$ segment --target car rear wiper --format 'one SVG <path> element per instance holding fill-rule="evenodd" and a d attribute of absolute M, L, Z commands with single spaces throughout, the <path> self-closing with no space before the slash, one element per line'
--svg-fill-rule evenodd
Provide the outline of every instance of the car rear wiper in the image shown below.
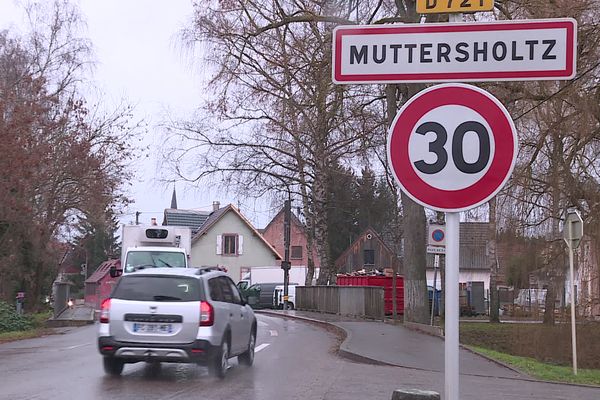
<path fill-rule="evenodd" d="M 164 295 L 156 295 L 152 298 L 156 301 L 180 301 L 181 299 L 182 298 L 172 296 Z"/>

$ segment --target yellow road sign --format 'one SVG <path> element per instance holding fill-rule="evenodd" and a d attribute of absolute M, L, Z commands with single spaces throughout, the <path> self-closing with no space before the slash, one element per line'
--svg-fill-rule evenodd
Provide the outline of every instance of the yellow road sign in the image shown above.
<path fill-rule="evenodd" d="M 466 13 L 480 11 L 489 11 L 493 10 L 494 4 L 494 0 L 417 0 L 417 13 L 423 14 L 430 13 Z"/>

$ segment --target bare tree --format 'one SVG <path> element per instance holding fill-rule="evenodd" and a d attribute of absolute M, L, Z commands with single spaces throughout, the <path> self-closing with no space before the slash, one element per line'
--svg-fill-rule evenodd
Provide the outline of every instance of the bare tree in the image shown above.
<path fill-rule="evenodd" d="M 551 5 L 536 1 L 505 1 L 498 6 L 503 18 L 548 18 L 567 15 L 576 18 L 579 24 L 578 41 L 578 76 L 573 81 L 525 83 L 505 86 L 505 94 L 510 97 L 510 105 L 516 120 L 520 136 L 521 148 L 513 179 L 499 198 L 499 214 L 504 224 L 516 225 L 523 235 L 542 236 L 547 239 L 546 266 L 537 274 L 546 280 L 548 289 L 544 322 L 554 323 L 554 300 L 561 291 L 565 273 L 564 247 L 560 238 L 560 222 L 566 208 L 570 206 L 577 206 L 587 214 L 597 209 L 596 196 L 591 193 L 598 188 L 599 178 L 596 159 L 600 154 L 597 112 L 597 102 L 590 101 L 590 93 L 598 92 L 598 43 L 600 39 L 599 27 L 593 16 L 598 14 L 598 2 L 582 1 L 561 1 Z"/>
<path fill-rule="evenodd" d="M 361 158 L 370 145 L 370 136 L 382 129 L 380 115 L 371 88 L 334 86 L 331 81 L 331 31 L 336 23 L 351 23 L 352 10 L 337 7 L 330 1 L 245 1 L 241 0 L 197 5 L 195 13 L 195 24 L 184 37 L 192 42 L 210 43 L 212 47 L 206 58 L 216 69 L 211 85 L 216 94 L 214 100 L 204 109 L 216 118 L 200 127 L 198 122 L 174 124 L 177 139 L 184 138 L 171 154 L 176 174 L 185 179 L 205 183 L 207 178 L 219 177 L 224 186 L 249 196 L 288 192 L 301 201 L 308 228 L 310 246 L 315 245 L 320 259 L 321 271 L 319 283 L 334 282 L 336 272 L 328 245 L 327 202 L 331 166 Z M 202 163 L 203 169 L 183 169 L 183 161 L 190 154 Z"/>
<path fill-rule="evenodd" d="M 178 177 L 202 184 L 219 183 L 224 187 L 243 195 L 258 197 L 266 194 L 289 193 L 301 201 L 308 227 L 309 247 L 314 243 L 318 252 L 321 268 L 319 283 L 334 282 L 336 271 L 328 246 L 327 211 L 328 188 L 332 166 L 341 163 L 356 163 L 383 152 L 387 127 L 383 89 L 375 86 L 334 86 L 331 81 L 331 31 L 336 24 L 408 22 L 418 22 L 414 1 L 386 0 L 346 1 L 318 0 L 228 0 L 197 3 L 193 26 L 183 34 L 187 43 L 207 45 L 204 60 L 214 69 L 210 87 L 216 94 L 203 111 L 211 117 L 189 122 L 174 123 L 171 127 L 169 158 Z M 404 197 L 403 202 L 404 214 L 413 228 L 405 239 L 404 264 L 408 298 L 407 309 L 416 310 L 407 312 L 408 320 L 427 321 L 427 308 L 425 273 L 425 215 L 422 207 Z M 423 86 L 403 85 L 394 102 L 396 107 Z"/>
<path fill-rule="evenodd" d="M 77 24 L 80 20 L 76 9 L 66 1 L 28 7 L 28 15 L 32 23 L 32 31 L 28 36 L 18 37 L 6 31 L 0 34 L 0 144 L 3 156 L 0 160 L 3 177 L 0 181 L 0 250 L 2 280 L 0 287 L 0 296 L 5 299 L 14 297 L 14 290 L 20 289 L 28 292 L 28 306 L 36 307 L 44 291 L 48 293 L 51 282 L 55 278 L 57 263 L 56 253 L 61 229 L 72 222 L 68 217 L 76 214 L 89 213 L 118 205 L 123 198 L 120 194 L 121 186 L 128 175 L 124 166 L 131 155 L 128 140 L 128 115 L 122 110 L 108 116 L 91 113 L 82 97 L 78 96 L 78 85 L 89 56 L 88 43 L 77 35 Z"/>

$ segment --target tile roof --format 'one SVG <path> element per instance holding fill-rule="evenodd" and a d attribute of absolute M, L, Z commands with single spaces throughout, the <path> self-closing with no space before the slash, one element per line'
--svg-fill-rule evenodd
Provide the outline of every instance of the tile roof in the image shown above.
<path fill-rule="evenodd" d="M 184 226 L 192 228 L 192 235 L 196 234 L 199 230 L 207 221 L 211 213 L 207 211 L 176 209 L 171 208 L 164 210 L 164 220 L 163 225 L 172 226 Z"/>
<path fill-rule="evenodd" d="M 271 225 L 274 224 L 281 214 L 283 214 L 285 210 L 285 207 L 282 207 L 278 213 L 274 216 L 266 226 L 265 228 L 257 230 L 262 233 L 268 230 Z M 303 229 L 306 229 L 306 225 L 300 221 L 300 220 L 293 211 L 289 214 L 291 214 L 291 222 L 295 224 L 299 227 Z"/>
<path fill-rule="evenodd" d="M 225 213 L 230 210 L 231 205 L 224 207 L 212 212 L 201 226 L 197 231 L 197 233 L 193 233 L 193 238 L 195 239 L 199 237 L 203 234 L 207 232 Z"/>
<path fill-rule="evenodd" d="M 111 267 L 114 266 L 118 269 L 120 268 L 120 260 L 116 259 L 111 259 L 113 260 L 108 260 L 103 262 L 90 277 L 85 280 L 85 283 L 98 283 L 102 278 L 108 274 Z"/>
<path fill-rule="evenodd" d="M 227 206 L 212 212 L 208 218 L 195 235 L 193 234 L 192 242 L 196 241 L 204 234 L 215 224 L 228 212 L 230 211 L 236 214 L 248 227 L 269 249 L 275 256 L 276 260 L 281 260 L 282 258 L 275 248 L 268 242 L 252 224 L 249 220 L 245 218 L 237 208 L 231 204 Z"/>

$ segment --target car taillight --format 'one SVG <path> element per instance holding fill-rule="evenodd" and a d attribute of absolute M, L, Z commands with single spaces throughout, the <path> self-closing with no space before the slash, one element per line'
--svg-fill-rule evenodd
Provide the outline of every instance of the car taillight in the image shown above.
<path fill-rule="evenodd" d="M 107 297 L 101 304 L 100 319 L 100 323 L 108 323 L 109 321 L 109 316 L 111 299 Z"/>
<path fill-rule="evenodd" d="M 212 326 L 214 322 L 214 310 L 211 304 L 205 301 L 201 301 L 200 304 L 200 326 Z"/>

